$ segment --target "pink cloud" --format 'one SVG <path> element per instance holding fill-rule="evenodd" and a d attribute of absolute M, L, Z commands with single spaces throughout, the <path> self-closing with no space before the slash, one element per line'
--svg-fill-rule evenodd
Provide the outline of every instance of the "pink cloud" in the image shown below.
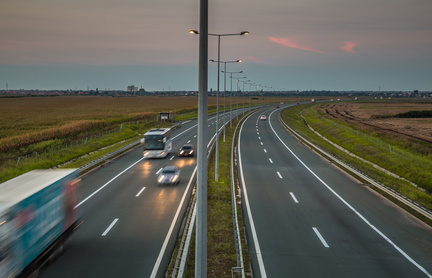
<path fill-rule="evenodd" d="M 290 41 L 286 38 L 282 38 L 268 37 L 270 40 L 278 44 L 280 44 L 290 48 L 300 49 L 302 50 L 314 52 L 319 53 L 325 54 L 327 53 L 322 51 L 306 46 L 297 44 L 297 43 Z"/>
<path fill-rule="evenodd" d="M 345 41 L 347 42 L 344 42 L 344 44 L 340 49 L 350 53 L 355 53 L 354 49 L 357 45 L 354 43 L 349 41 Z"/>
<path fill-rule="evenodd" d="M 244 56 L 245 58 L 246 59 L 252 62 L 263 64 L 265 64 L 265 62 L 260 59 L 257 58 L 252 56 Z"/>

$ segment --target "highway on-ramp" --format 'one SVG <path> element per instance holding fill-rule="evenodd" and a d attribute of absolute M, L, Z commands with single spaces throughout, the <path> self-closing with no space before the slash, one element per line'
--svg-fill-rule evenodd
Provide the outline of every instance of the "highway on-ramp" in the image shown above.
<path fill-rule="evenodd" d="M 419 221 L 373 191 L 367 184 L 363 184 L 344 173 L 302 144 L 286 131 L 278 119 L 281 109 L 270 108 L 261 112 L 252 114 L 241 127 L 239 138 L 239 158 L 240 178 L 242 182 L 243 208 L 246 218 L 248 239 L 254 273 L 254 277 L 414 277 L 431 277 L 432 269 L 432 229 Z M 267 120 L 260 120 L 260 114 L 266 115 Z"/>

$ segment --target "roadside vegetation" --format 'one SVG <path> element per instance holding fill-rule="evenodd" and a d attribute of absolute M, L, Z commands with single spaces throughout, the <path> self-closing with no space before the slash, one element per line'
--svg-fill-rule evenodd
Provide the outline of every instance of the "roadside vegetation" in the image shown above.
<path fill-rule="evenodd" d="M 169 126 L 173 123 L 158 122 L 157 117 L 159 112 L 171 111 L 173 115 L 181 116 L 196 112 L 196 97 L 124 97 L 120 98 L 106 97 L 92 97 L 73 96 L 69 97 L 38 97 L 0 98 L 0 161 L 0 183 L 34 169 L 42 169 L 60 166 L 67 167 L 79 167 L 95 159 L 140 139 L 142 134 L 152 128 Z"/>
<path fill-rule="evenodd" d="M 282 116 L 284 121 L 300 134 L 329 153 L 362 172 L 377 181 L 395 190 L 428 209 L 432 211 L 432 178 L 430 174 L 432 170 L 432 144 L 425 142 L 420 142 L 411 138 L 407 140 L 400 136 L 384 132 L 358 122 L 347 122 L 329 117 L 324 111 L 320 110 L 320 104 L 311 104 L 307 105 L 295 106 L 283 111 Z M 317 132 L 326 138 L 347 150 L 401 177 L 397 178 L 378 170 L 370 164 L 361 161 L 338 149 L 325 141 L 307 127 L 304 120 Z"/>
<path fill-rule="evenodd" d="M 142 134 L 152 128 L 171 126 L 173 123 L 162 123 L 157 121 L 158 112 L 171 112 L 177 122 L 197 117 L 197 97 L 163 97 L 159 96 L 135 97 L 68 96 L 42 96 L 40 97 L 28 97 L 0 98 L 0 183 L 34 169 L 50 168 L 59 166 L 68 167 L 79 167 L 108 153 L 140 139 Z M 247 99 L 244 105 L 255 105 L 276 100 L 272 98 L 263 99 Z M 216 112 L 216 97 L 208 97 L 208 110 L 210 114 Z M 244 99 L 240 98 L 238 104 L 243 105 Z M 233 107 L 235 107 L 237 99 L 233 98 Z"/>
<path fill-rule="evenodd" d="M 214 149 L 208 164 L 208 193 L 207 220 L 208 224 L 207 239 L 207 277 L 242 277 L 232 273 L 232 268 L 237 266 L 236 247 L 235 247 L 232 209 L 230 164 L 231 162 L 231 150 L 235 127 L 240 119 L 238 120 L 233 120 L 232 127 L 226 126 L 225 143 L 223 140 L 223 134 L 220 135 L 219 146 L 219 156 L 218 181 L 215 180 L 215 154 Z M 250 260 L 246 239 L 246 233 L 241 211 L 241 203 L 236 203 L 237 209 L 239 225 L 241 236 L 246 277 L 251 277 Z M 195 277 L 195 236 L 194 234 L 188 259 L 185 277 Z"/>

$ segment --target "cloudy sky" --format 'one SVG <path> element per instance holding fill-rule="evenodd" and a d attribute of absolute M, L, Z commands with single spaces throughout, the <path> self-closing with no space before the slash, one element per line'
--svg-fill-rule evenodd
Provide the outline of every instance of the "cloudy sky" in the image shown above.
<path fill-rule="evenodd" d="M 251 35 L 226 37 L 221 37 L 221 61 L 242 60 L 241 64 L 227 64 L 227 71 L 242 71 L 250 82 L 273 88 L 295 90 L 379 90 L 432 90 L 432 0 L 209 0 L 209 33 L 235 33 L 247 30 Z M 0 89 L 71 89 L 123 89 L 132 84 L 150 91 L 157 90 L 198 90 L 198 36 L 189 34 L 189 29 L 199 29 L 199 0 L 0 0 Z M 209 89 L 216 89 L 217 63 L 209 63 Z M 209 59 L 217 59 L 217 37 L 209 37 Z M 245 85 L 246 90 L 256 87 Z"/>

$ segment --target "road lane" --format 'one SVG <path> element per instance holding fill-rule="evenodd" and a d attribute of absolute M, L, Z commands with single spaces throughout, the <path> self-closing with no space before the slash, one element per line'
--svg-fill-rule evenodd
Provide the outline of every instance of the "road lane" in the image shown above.
<path fill-rule="evenodd" d="M 179 207 L 180 201 L 187 195 L 185 204 L 190 196 L 191 186 L 186 193 L 187 185 L 196 165 L 195 157 L 180 158 L 177 153 L 181 146 L 187 142 L 191 143 L 196 146 L 196 123 L 193 121 L 172 132 L 173 144 L 172 155 L 164 159 L 142 159 L 142 147 L 137 148 L 84 176 L 81 181 L 84 202 L 80 204 L 83 222 L 75 233 L 70 248 L 52 264 L 41 270 L 41 277 L 150 277 L 153 270 L 155 277 L 163 277 L 174 246 L 186 206 Z M 173 186 L 161 186 L 157 184 L 157 171 L 167 164 L 174 164 L 181 168 L 181 181 L 179 185 Z M 209 139 L 213 137 L 215 129 L 209 128 Z M 209 117 L 209 123 L 213 123 L 216 117 Z M 166 236 L 171 229 L 172 235 L 165 241 Z M 179 217 L 175 220 L 176 213 Z"/>
<path fill-rule="evenodd" d="M 409 217 L 386 201 L 338 170 L 303 146 L 279 126 L 276 117 L 268 117 L 270 121 L 257 121 L 258 113 L 244 123 L 239 141 L 241 145 L 241 159 L 249 202 L 259 244 L 265 271 L 260 269 L 259 256 L 253 256 L 254 274 L 261 273 L 261 277 L 285 277 L 289 276 L 302 277 L 365 277 L 427 277 L 428 272 L 420 269 L 370 226 L 325 186 L 317 177 L 340 190 L 342 195 L 350 200 L 364 216 L 377 221 L 377 225 L 387 227 L 381 229 L 390 232 L 394 229 L 405 230 L 404 234 L 393 232 L 389 234 L 399 236 L 404 240 L 421 234 L 422 242 L 415 247 L 415 252 L 409 252 L 419 266 L 431 266 L 424 261 L 432 261 L 431 252 L 431 230 Z M 275 134 L 281 134 L 282 139 L 307 166 L 318 174 L 315 176 L 284 147 Z M 412 242 L 406 241 L 403 245 L 410 251 Z M 411 232 L 403 228 L 408 225 L 416 229 Z M 269 122 L 274 126 L 279 129 L 275 133 L 271 128 Z M 402 225 L 399 217 L 404 214 Z M 256 252 L 256 247 L 252 246 L 251 251 Z M 399 219 L 393 221 L 388 221 L 394 217 Z M 280 176 L 273 175 L 278 171 Z M 254 232 L 249 229 L 249 235 Z M 319 231 L 319 237 L 315 231 Z"/>

